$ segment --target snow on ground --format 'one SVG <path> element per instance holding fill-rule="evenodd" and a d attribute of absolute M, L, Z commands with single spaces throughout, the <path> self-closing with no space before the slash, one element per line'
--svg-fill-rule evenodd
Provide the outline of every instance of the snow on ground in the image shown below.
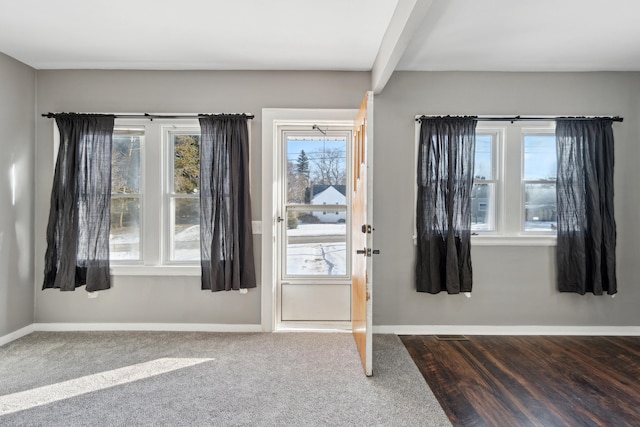
<path fill-rule="evenodd" d="M 288 275 L 346 275 L 346 242 L 322 242 L 324 236 L 338 236 L 346 238 L 346 223 L 319 223 L 311 224 L 299 223 L 296 229 L 287 229 L 287 237 L 319 237 L 318 242 L 302 243 L 291 243 L 287 245 L 287 251 L 286 270 Z"/>
<path fill-rule="evenodd" d="M 199 241 L 200 237 L 200 225 L 194 225 L 189 227 L 175 234 L 174 239 L 176 241 L 184 242 L 191 241 Z"/>
<path fill-rule="evenodd" d="M 332 235 L 345 235 L 346 229 L 346 224 L 324 223 L 311 224 L 299 223 L 297 228 L 293 229 L 288 229 L 286 233 L 290 236 L 309 236 Z"/>
<path fill-rule="evenodd" d="M 286 269 L 288 275 L 346 275 L 346 242 L 338 242 L 336 243 L 319 243 L 291 244 L 287 245 L 287 265 Z"/>
<path fill-rule="evenodd" d="M 287 274 L 296 275 L 346 275 L 346 242 L 312 242 L 312 243 L 287 244 Z M 137 229 L 128 229 L 124 228 L 120 230 L 113 230 L 110 237 L 111 259 L 118 260 L 124 260 L 139 259 L 140 253 L 139 234 Z M 200 260 L 200 248 L 199 244 L 200 232 L 200 225 L 192 225 L 176 233 L 174 237 L 175 246 L 174 255 L 174 261 Z M 297 237 L 317 237 L 336 236 L 345 236 L 346 230 L 346 224 L 299 224 L 296 229 L 287 230 L 288 236 Z"/>

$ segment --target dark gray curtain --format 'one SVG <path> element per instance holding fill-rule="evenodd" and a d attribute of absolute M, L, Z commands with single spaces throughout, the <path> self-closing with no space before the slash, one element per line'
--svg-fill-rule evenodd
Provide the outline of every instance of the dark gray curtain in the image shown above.
<path fill-rule="evenodd" d="M 256 279 L 253 249 L 249 179 L 249 151 L 248 120 L 245 115 L 213 115 L 200 118 L 201 136 L 201 146 L 200 150 L 201 162 L 200 184 L 201 222 L 200 230 L 201 244 L 202 289 L 210 289 L 211 291 L 236 290 L 256 287 Z"/>
<path fill-rule="evenodd" d="M 45 268 L 43 288 L 58 288 L 63 291 L 71 291 L 80 286 L 86 285 L 86 290 L 91 292 L 110 288 L 109 253 L 112 136 L 114 124 L 114 116 L 70 114 L 61 114 L 55 117 L 60 134 L 60 144 L 53 184 L 47 234 L 47 249 L 45 257 Z"/>
<path fill-rule="evenodd" d="M 471 195 L 474 168 L 476 119 L 465 117 L 422 118 L 417 169 L 417 202 L 416 223 L 417 237 L 416 288 L 418 292 L 437 293 L 444 291 L 453 294 L 472 291 L 472 267 L 470 255 L 471 217 Z"/>
<path fill-rule="evenodd" d="M 616 229 L 613 203 L 614 143 L 611 119 L 580 120 L 558 119 L 556 128 L 557 150 L 558 159 L 557 168 L 557 253 L 558 285 L 559 291 L 583 294 L 590 292 L 597 295 L 617 293 L 615 266 Z"/>

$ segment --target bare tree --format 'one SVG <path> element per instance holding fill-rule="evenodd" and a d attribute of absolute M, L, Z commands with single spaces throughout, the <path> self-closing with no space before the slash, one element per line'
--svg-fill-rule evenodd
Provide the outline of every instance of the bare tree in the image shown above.
<path fill-rule="evenodd" d="M 313 169 L 313 179 L 315 184 L 328 185 L 335 185 L 344 184 L 346 181 L 346 155 L 345 151 L 335 148 L 330 148 L 325 150 L 318 156 L 311 160 L 315 166 Z"/>

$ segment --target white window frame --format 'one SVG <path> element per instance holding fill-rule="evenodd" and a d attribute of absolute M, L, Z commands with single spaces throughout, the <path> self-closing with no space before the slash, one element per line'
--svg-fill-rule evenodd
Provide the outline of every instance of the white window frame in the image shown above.
<path fill-rule="evenodd" d="M 175 216 L 174 201 L 177 199 L 199 199 L 199 194 L 177 194 L 173 192 L 175 176 L 174 175 L 174 146 L 173 135 L 187 135 L 200 134 L 200 128 L 198 124 L 190 126 L 184 123 L 177 123 L 173 125 L 162 126 L 163 144 L 166 174 L 164 178 L 164 194 L 163 207 L 165 220 L 163 226 L 164 242 L 163 260 L 162 264 L 167 265 L 200 265 L 200 260 L 172 260 L 174 245 L 174 235 L 172 227 L 175 222 Z"/>
<path fill-rule="evenodd" d="M 498 236 L 503 228 L 503 217 L 504 213 L 503 206 L 503 196 L 504 186 L 502 157 L 504 140 L 504 129 L 490 125 L 482 126 L 480 121 L 476 129 L 476 135 L 491 135 L 492 139 L 491 155 L 492 169 L 492 179 L 474 180 L 474 184 L 493 184 L 494 188 L 493 201 L 489 210 L 489 222 L 492 226 L 492 230 L 472 230 L 472 236 Z"/>
<path fill-rule="evenodd" d="M 140 231 L 139 240 L 139 258 L 135 260 L 110 260 L 110 264 L 126 266 L 139 266 L 143 264 L 145 249 L 143 222 L 145 207 L 144 199 L 145 193 L 145 163 L 146 141 L 146 130 L 144 126 L 131 124 L 114 125 L 114 129 L 129 130 L 134 130 L 138 131 L 143 130 L 143 134 L 140 143 L 140 175 L 139 192 L 134 194 L 121 193 L 111 194 L 111 200 L 119 198 L 128 198 L 135 197 L 139 199 L 140 212 L 139 223 Z"/>
<path fill-rule="evenodd" d="M 502 138 L 501 148 L 498 161 L 500 165 L 500 190 L 498 196 L 501 200 L 497 222 L 499 224 L 497 232 L 493 235 L 483 234 L 472 237 L 472 244 L 483 246 L 555 246 L 557 237 L 551 232 L 525 231 L 524 186 L 524 135 L 537 133 L 546 134 L 555 133 L 555 121 L 549 118 L 549 121 L 511 121 L 499 122 L 493 121 L 485 122 L 479 121 L 476 129 L 476 133 L 484 133 L 483 129 L 497 129 L 501 132 Z"/>
<path fill-rule="evenodd" d="M 549 181 L 531 180 L 527 180 L 524 175 L 525 171 L 525 143 L 525 137 L 531 135 L 551 135 L 555 137 L 555 121 L 545 126 L 529 127 L 522 127 L 521 132 L 521 148 L 522 152 L 521 156 L 522 160 L 521 187 L 521 204 L 520 208 L 521 212 L 521 233 L 524 235 L 556 237 L 556 232 L 549 230 L 550 231 L 540 230 L 525 230 L 526 222 L 525 197 L 525 190 L 526 184 L 547 184 Z"/>
<path fill-rule="evenodd" d="M 477 121 L 476 134 L 496 133 L 497 137 L 494 156 L 495 160 L 496 183 L 495 206 L 495 231 L 472 231 L 472 246 L 556 246 L 556 236 L 554 232 L 524 231 L 525 222 L 524 203 L 524 135 L 536 133 L 548 134 L 555 133 L 555 122 L 551 117 L 548 121 Z M 420 129 L 420 122 L 416 120 L 415 127 L 414 184 L 414 216 L 417 203 L 417 169 Z M 416 243 L 415 216 L 413 242 Z"/>
<path fill-rule="evenodd" d="M 173 177 L 171 143 L 168 137 L 172 132 L 200 132 L 198 119 L 156 119 L 152 121 L 147 119 L 116 119 L 114 127 L 133 127 L 145 129 L 144 144 L 141 155 L 142 190 L 141 201 L 141 260 L 136 262 L 114 260 L 110 262 L 112 275 L 137 276 L 200 276 L 200 261 L 169 261 L 169 246 L 172 236 L 171 229 L 170 198 L 168 194 Z"/>
<path fill-rule="evenodd" d="M 277 149 L 280 160 L 280 172 L 283 174 L 276 179 L 282 184 L 277 197 L 279 216 L 287 221 L 288 211 L 322 211 L 325 215 L 329 212 L 345 212 L 346 219 L 345 224 L 346 234 L 345 249 L 347 256 L 345 266 L 345 275 L 330 276 L 326 275 L 295 275 L 286 273 L 286 242 L 281 238 L 279 250 L 281 263 L 278 267 L 280 279 L 292 283 L 306 283 L 310 282 L 333 283 L 350 283 L 351 277 L 351 257 L 347 255 L 351 253 L 351 208 L 352 204 L 350 191 L 346 192 L 344 205 L 328 205 L 332 207 L 328 212 L 326 201 L 322 205 L 306 204 L 290 204 L 286 202 L 287 184 L 286 166 L 287 162 L 286 141 L 289 136 L 307 136 L 318 137 L 318 131 L 309 130 L 314 123 L 309 123 L 302 125 L 286 125 L 278 127 L 279 137 L 277 141 L 278 145 Z M 346 167 L 347 171 L 346 184 L 348 190 L 352 177 L 351 151 L 353 134 L 352 126 L 341 126 L 337 123 L 331 125 L 331 130 L 327 131 L 330 137 L 344 137 L 346 141 Z"/>

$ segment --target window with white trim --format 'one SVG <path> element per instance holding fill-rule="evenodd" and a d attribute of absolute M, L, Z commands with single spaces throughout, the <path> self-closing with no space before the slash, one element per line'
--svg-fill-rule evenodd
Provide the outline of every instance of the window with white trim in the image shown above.
<path fill-rule="evenodd" d="M 119 127 L 114 129 L 112 144 L 112 180 L 111 213 L 110 248 L 110 257 L 112 261 L 120 261 L 137 262 L 142 260 L 141 241 L 142 172 L 141 168 L 145 134 L 143 127 Z"/>
<path fill-rule="evenodd" d="M 557 229 L 556 192 L 557 158 L 555 133 L 533 129 L 523 131 L 523 178 L 522 182 L 523 186 L 524 213 L 523 232 L 542 232 L 552 233 Z"/>
<path fill-rule="evenodd" d="M 474 182 L 472 197 L 472 230 L 476 236 L 532 237 L 538 235 L 553 237 L 556 232 L 556 195 L 555 191 L 556 165 L 555 121 L 539 122 L 516 121 L 512 122 L 478 122 L 476 129 L 476 148 Z"/>
<path fill-rule="evenodd" d="M 518 239 L 531 242 L 539 237 L 555 238 L 557 225 L 556 218 L 556 171 L 557 159 L 554 120 L 547 121 L 516 121 L 512 122 L 478 121 L 476 128 L 476 145 L 473 184 L 471 198 L 472 211 L 471 226 L 473 238 L 478 242 L 489 242 L 495 238 Z M 419 143 L 419 134 L 420 122 L 416 123 L 416 148 Z M 553 244 L 553 239 L 544 244 Z"/>
<path fill-rule="evenodd" d="M 197 120 L 181 120 L 175 121 L 159 119 L 152 121 L 147 120 L 117 119 L 114 129 L 112 164 L 112 197 L 110 242 L 111 264 L 115 266 L 142 266 L 199 265 L 200 255 L 199 232 L 199 172 L 200 127 Z"/>
<path fill-rule="evenodd" d="M 199 184 L 200 168 L 200 129 L 193 129 L 169 130 L 166 135 L 167 147 L 167 158 L 169 162 L 168 191 L 166 192 L 169 221 L 168 228 L 167 261 L 192 261 L 196 262 L 200 260 L 199 220 L 200 216 Z"/>
<path fill-rule="evenodd" d="M 499 132 L 486 129 L 484 131 L 476 133 L 474 177 L 471 198 L 471 228 L 473 232 L 496 232 L 496 215 L 498 211 L 498 202 L 497 193 L 499 189 L 498 150 Z"/>

